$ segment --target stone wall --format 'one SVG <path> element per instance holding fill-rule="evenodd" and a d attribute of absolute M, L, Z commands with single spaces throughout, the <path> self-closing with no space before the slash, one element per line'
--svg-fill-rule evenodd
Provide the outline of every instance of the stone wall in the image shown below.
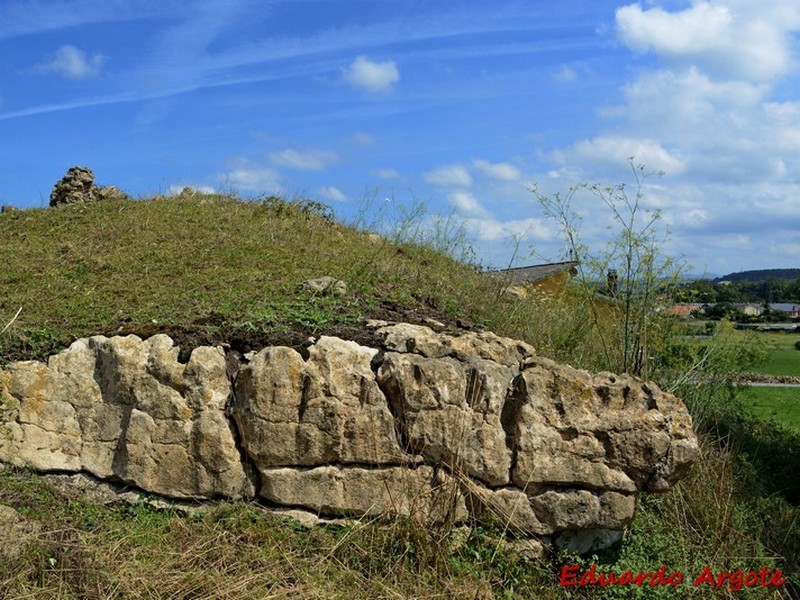
<path fill-rule="evenodd" d="M 272 506 L 306 510 L 326 517 L 375 516 L 487 522 L 503 525 L 513 534 L 584 552 L 614 543 L 632 519 L 637 491 L 667 492 L 688 471 L 699 450 L 689 414 L 679 399 L 637 379 L 605 373 L 593 375 L 537 356 L 530 345 L 484 332 L 454 336 L 403 323 L 377 328 L 381 346 L 375 349 L 332 337 L 322 337 L 302 354 L 288 347 L 268 347 L 240 361 L 227 360 L 223 348 L 197 347 L 184 365 L 170 337 L 93 337 L 79 340 L 45 363 L 30 361 L 13 363 L 0 373 L 0 460 L 46 472 L 84 473 L 173 499 L 256 498 Z"/>

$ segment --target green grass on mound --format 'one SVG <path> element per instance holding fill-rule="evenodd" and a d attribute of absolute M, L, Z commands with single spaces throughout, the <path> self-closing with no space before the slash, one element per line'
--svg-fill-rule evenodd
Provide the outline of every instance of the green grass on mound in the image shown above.
<path fill-rule="evenodd" d="M 89 205 L 11 212 L 0 215 L 0 320 L 5 324 L 22 307 L 20 316 L 0 342 L 0 355 L 6 358 L 41 357 L 81 336 L 96 334 L 165 332 L 190 345 L 207 342 L 242 340 L 245 345 L 292 342 L 307 334 L 336 333 L 369 317 L 417 320 L 427 316 L 451 321 L 490 319 L 499 294 L 499 282 L 426 246 L 379 239 L 335 222 L 320 204 L 269 199 L 261 202 L 246 202 L 222 196 L 197 196 L 139 201 L 111 201 Z M 342 299 L 297 292 L 301 281 L 327 274 L 347 282 L 349 291 Z"/>

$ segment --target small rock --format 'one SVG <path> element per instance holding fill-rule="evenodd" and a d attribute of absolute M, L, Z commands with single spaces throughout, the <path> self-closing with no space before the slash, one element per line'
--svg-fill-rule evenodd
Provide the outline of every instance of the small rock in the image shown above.
<path fill-rule="evenodd" d="M 309 529 L 317 526 L 321 524 L 321 519 L 314 513 L 307 511 L 296 509 L 276 509 L 271 512 L 277 516 L 289 519 L 295 521 L 304 528 Z"/>
<path fill-rule="evenodd" d="M 97 190 L 97 195 L 99 200 L 124 200 L 129 198 L 128 195 L 118 188 L 114 186 L 103 186 Z"/>
<path fill-rule="evenodd" d="M 365 323 L 365 327 L 372 329 L 377 329 L 389 326 L 391 324 L 387 321 L 378 319 L 368 319 Z"/>
<path fill-rule="evenodd" d="M 347 292 L 347 286 L 345 282 L 334 278 L 330 276 L 324 276 L 319 278 L 306 280 L 300 284 L 301 290 L 310 291 L 316 294 L 332 295 L 337 296 L 344 296 Z"/>
<path fill-rule="evenodd" d="M 522 286 L 509 286 L 503 290 L 503 296 L 511 300 L 525 300 L 528 296 L 528 292 L 526 288 Z"/>
<path fill-rule="evenodd" d="M 435 331 L 439 332 L 444 330 L 446 327 L 446 325 L 440 321 L 432 318 L 424 318 L 423 321 L 425 324 Z"/>

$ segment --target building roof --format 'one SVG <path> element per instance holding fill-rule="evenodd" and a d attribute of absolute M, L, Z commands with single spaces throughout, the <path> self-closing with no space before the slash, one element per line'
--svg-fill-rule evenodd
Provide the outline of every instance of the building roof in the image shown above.
<path fill-rule="evenodd" d="M 576 261 L 567 261 L 563 262 L 551 263 L 504 269 L 499 269 L 491 272 L 494 274 L 506 277 L 513 283 L 532 283 L 560 273 L 566 271 L 573 272 L 579 263 Z"/>
<path fill-rule="evenodd" d="M 800 310 L 800 302 L 796 303 L 770 303 L 770 309 L 785 312 L 792 312 Z"/>
<path fill-rule="evenodd" d="M 701 303 L 680 303 L 664 308 L 661 312 L 661 314 L 683 317 L 691 316 L 692 312 L 698 311 L 704 307 L 705 305 Z"/>

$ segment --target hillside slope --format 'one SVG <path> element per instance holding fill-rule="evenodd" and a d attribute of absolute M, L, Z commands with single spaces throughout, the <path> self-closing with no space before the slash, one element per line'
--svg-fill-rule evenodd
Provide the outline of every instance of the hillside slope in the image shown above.
<path fill-rule="evenodd" d="M 0 355 L 6 359 L 42 357 L 80 337 L 92 334 L 136 333 L 144 337 L 160 332 L 169 334 L 182 346 L 226 342 L 243 351 L 275 343 L 301 345 L 309 335 L 338 334 L 356 338 L 366 317 L 418 322 L 429 316 L 456 326 L 472 321 L 489 321 L 500 330 L 513 330 L 513 325 L 498 318 L 499 282 L 424 245 L 393 242 L 334 222 L 323 205 L 307 202 L 287 202 L 273 198 L 260 202 L 246 202 L 216 195 L 138 201 L 109 201 L 86 205 L 10 212 L 0 215 L 0 265 L 0 320 L 5 325 L 21 306 L 20 316 L 0 342 Z M 343 297 L 334 297 L 297 291 L 302 281 L 326 275 L 346 281 L 349 290 Z"/>

